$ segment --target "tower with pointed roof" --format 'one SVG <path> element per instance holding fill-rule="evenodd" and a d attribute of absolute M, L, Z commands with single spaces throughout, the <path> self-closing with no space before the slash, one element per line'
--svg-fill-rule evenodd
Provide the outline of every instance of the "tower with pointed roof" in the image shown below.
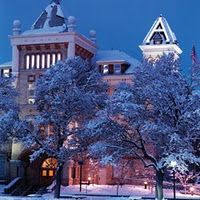
<path fill-rule="evenodd" d="M 97 47 L 94 41 L 96 36 L 94 33 L 92 38 L 88 38 L 76 31 L 76 21 L 75 17 L 65 17 L 62 10 L 60 0 L 52 0 L 49 4 L 39 16 L 33 24 L 30 29 L 23 32 L 21 30 L 21 23 L 19 20 L 15 20 L 13 24 L 13 34 L 10 38 L 12 49 L 12 73 L 16 78 L 16 85 L 20 95 L 18 100 L 20 105 L 21 116 L 31 120 L 36 113 L 34 104 L 35 100 L 35 90 L 36 82 L 43 73 L 51 66 L 60 60 L 64 60 L 69 57 L 81 56 L 84 59 L 91 59 L 96 53 Z M 23 175 L 23 171 L 20 160 L 20 156 L 24 158 L 22 146 L 18 143 L 12 143 L 11 163 L 10 167 L 11 171 L 10 179 Z M 27 175 L 32 184 L 38 184 L 35 178 L 39 174 L 34 174 L 35 169 L 31 169 L 32 172 Z"/>
<path fill-rule="evenodd" d="M 151 59 L 157 59 L 158 57 L 164 55 L 162 54 L 174 53 L 177 59 L 182 52 L 182 51 L 179 46 L 177 39 L 174 33 L 170 27 L 166 19 L 161 14 L 155 21 L 152 26 L 150 30 L 143 41 L 142 45 L 139 46 L 143 53 L 144 58 Z"/>
<path fill-rule="evenodd" d="M 25 32 L 21 32 L 21 23 L 19 20 L 15 20 L 13 24 L 13 34 L 10 38 L 12 47 L 12 72 L 17 78 L 17 85 L 20 91 L 21 96 L 20 103 L 22 106 L 24 113 L 23 115 L 27 115 L 27 111 L 34 110 L 31 108 L 34 101 L 34 90 L 29 94 L 29 87 L 31 82 L 35 82 L 44 71 L 59 60 L 64 60 L 69 57 L 80 56 L 86 59 L 90 59 L 96 54 L 97 48 L 95 42 L 79 33 L 76 30 L 76 22 L 75 18 L 71 16 L 67 18 L 64 15 L 61 7 L 60 0 L 52 0 L 49 4 L 32 25 L 30 30 L 26 30 Z"/>

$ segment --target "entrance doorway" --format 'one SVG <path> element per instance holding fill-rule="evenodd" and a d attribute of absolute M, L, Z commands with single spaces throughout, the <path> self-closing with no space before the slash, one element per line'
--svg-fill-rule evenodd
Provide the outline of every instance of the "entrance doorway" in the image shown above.
<path fill-rule="evenodd" d="M 44 160 L 41 167 L 41 185 L 45 185 L 46 186 L 50 185 L 53 181 L 56 173 L 57 166 L 58 164 L 56 159 L 54 158 L 49 158 L 45 160 Z"/>

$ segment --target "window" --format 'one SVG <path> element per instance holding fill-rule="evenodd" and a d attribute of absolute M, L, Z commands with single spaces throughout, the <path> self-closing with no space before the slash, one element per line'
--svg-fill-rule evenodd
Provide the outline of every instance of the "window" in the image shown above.
<path fill-rule="evenodd" d="M 62 57 L 61 53 L 55 53 L 57 52 L 51 53 L 45 53 L 47 52 L 40 54 L 30 54 L 25 56 L 25 69 L 34 69 L 34 68 L 38 69 L 42 68 L 43 69 L 48 68 L 52 65 L 55 65 L 57 61 L 61 60 L 62 58 Z"/>
<path fill-rule="evenodd" d="M 8 69 L 3 69 L 3 77 L 9 77 L 10 75 L 10 70 Z"/>
<path fill-rule="evenodd" d="M 28 75 L 28 82 L 35 82 L 35 75 Z"/>
<path fill-rule="evenodd" d="M 33 69 L 35 66 L 35 55 L 32 55 L 31 58 L 31 68 Z"/>
<path fill-rule="evenodd" d="M 53 177 L 54 175 L 54 171 L 53 170 L 49 170 L 49 177 Z"/>
<path fill-rule="evenodd" d="M 52 65 L 55 65 L 56 63 L 56 54 L 52 54 Z"/>
<path fill-rule="evenodd" d="M 120 74 L 121 72 L 121 64 L 115 64 L 114 66 L 114 70 L 115 74 Z"/>
<path fill-rule="evenodd" d="M 51 58 L 50 54 L 47 54 L 47 68 L 49 68 L 51 64 Z"/>
<path fill-rule="evenodd" d="M 26 61 L 26 65 L 25 68 L 28 69 L 30 69 L 30 55 L 26 55 L 26 59 L 25 57 Z"/>
<path fill-rule="evenodd" d="M 36 57 L 36 68 L 39 69 L 40 67 L 40 57 L 39 53 Z"/>
<path fill-rule="evenodd" d="M 28 104 L 34 104 L 35 103 L 35 99 L 33 98 L 28 98 Z"/>
<path fill-rule="evenodd" d="M 45 54 L 42 54 L 42 68 L 45 68 Z"/>
<path fill-rule="evenodd" d="M 59 61 L 63 58 L 61 58 L 61 53 L 58 53 L 57 56 L 57 61 Z"/>
<path fill-rule="evenodd" d="M 103 74 L 108 74 L 109 70 L 109 66 L 107 65 L 103 65 Z"/>
<path fill-rule="evenodd" d="M 28 89 L 31 90 L 35 89 L 35 82 L 29 82 L 28 85 Z"/>
<path fill-rule="evenodd" d="M 47 177 L 47 176 L 49 177 L 53 177 L 55 174 L 56 169 L 58 164 L 57 165 L 57 160 L 54 158 L 50 158 L 46 159 L 43 163 L 41 169 L 42 167 L 42 176 Z"/>
<path fill-rule="evenodd" d="M 35 97 L 34 99 L 35 95 L 35 75 L 29 75 L 28 78 L 28 92 L 27 90 L 28 94 L 27 92 L 28 96 L 28 104 L 34 104 L 35 102 Z"/>
<path fill-rule="evenodd" d="M 45 176 L 43 177 L 47 176 L 47 170 L 42 170 L 42 176 Z"/>

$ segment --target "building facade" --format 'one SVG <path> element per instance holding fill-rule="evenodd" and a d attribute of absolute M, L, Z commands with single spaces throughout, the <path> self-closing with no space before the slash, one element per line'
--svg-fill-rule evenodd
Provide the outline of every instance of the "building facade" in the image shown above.
<path fill-rule="evenodd" d="M 80 56 L 85 59 L 95 58 L 99 71 L 110 86 L 109 93 L 112 94 L 116 87 L 120 82 L 132 82 L 132 73 L 135 68 L 140 62 L 123 52 L 118 50 L 99 50 L 96 44 L 96 31 L 89 31 L 89 38 L 81 34 L 76 31 L 76 19 L 71 16 L 66 18 L 63 13 L 59 0 L 53 0 L 46 8 L 32 25 L 31 29 L 24 32 L 21 31 L 21 21 L 15 20 L 13 24 L 13 33 L 10 38 L 12 49 L 12 61 L 1 65 L 0 64 L 1 76 L 8 76 L 11 72 L 16 78 L 16 86 L 20 95 L 18 100 L 21 112 L 21 117 L 28 118 L 32 118 L 36 113 L 34 102 L 35 102 L 35 86 L 36 82 L 45 71 L 50 67 L 56 64 L 57 61 L 71 57 Z M 53 180 L 57 163 L 54 158 L 49 158 L 45 156 L 31 163 L 29 161 L 30 149 L 23 149 L 22 145 L 18 143 L 13 143 L 10 147 L 10 152 L 0 154 L 0 169 L 2 169 L 0 180 L 4 181 L 8 181 L 18 177 L 24 177 L 30 183 L 34 185 L 49 185 Z M 150 59 L 157 59 L 163 54 L 173 53 L 178 57 L 182 52 L 179 46 L 176 38 L 165 18 L 159 15 L 140 47 L 145 58 Z M 90 159 L 86 159 L 83 164 L 78 161 L 67 161 L 64 167 L 63 174 L 63 184 L 78 184 L 80 177 L 80 167 L 83 171 L 83 180 L 86 181 L 89 179 L 94 183 L 99 184 L 112 184 L 118 180 L 120 170 L 116 169 L 112 166 L 100 166 Z M 127 184 L 132 182 L 131 177 L 136 176 L 140 177 L 145 174 L 141 164 L 137 160 L 130 163 L 128 172 L 126 172 Z"/>

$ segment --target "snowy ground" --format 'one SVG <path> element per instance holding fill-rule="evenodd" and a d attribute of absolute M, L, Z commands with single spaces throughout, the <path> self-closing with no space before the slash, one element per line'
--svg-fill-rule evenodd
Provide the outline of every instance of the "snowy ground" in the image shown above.
<path fill-rule="evenodd" d="M 131 196 L 136 198 L 124 198 L 110 197 L 108 196 L 115 195 L 116 195 L 117 191 L 117 187 L 116 186 L 104 185 L 92 185 L 85 187 L 87 186 L 83 184 L 82 193 L 79 192 L 79 185 L 75 186 L 62 187 L 61 192 L 61 196 L 72 196 L 76 194 L 79 195 L 89 195 L 84 199 L 87 200 L 130 200 L 137 199 L 138 196 L 139 197 L 154 197 L 154 192 L 155 192 L 153 188 L 143 189 L 145 188 L 141 186 L 125 185 L 123 187 L 119 187 L 119 195 L 126 195 Z M 53 199 L 53 192 L 46 194 L 39 198 L 40 197 L 10 197 L 0 196 L 0 200 L 30 200 L 28 199 L 37 200 L 41 200 L 43 199 L 48 200 Z M 193 195 L 195 196 L 181 194 L 178 190 L 177 192 L 177 197 L 184 197 L 188 199 L 196 199 L 200 200 L 200 196 Z M 172 190 L 164 190 L 165 196 L 165 198 L 172 198 L 173 195 Z M 3 187 L 4 186 L 0 185 L 0 191 L 3 191 Z M 95 196 L 88 196 L 90 195 L 97 195 Z M 66 198 L 62 198 L 63 200 L 65 199 L 66 200 Z M 104 196 L 99 196 L 102 195 Z"/>
<path fill-rule="evenodd" d="M 112 195 L 116 195 L 117 193 L 117 188 L 116 186 L 104 185 L 92 185 L 88 186 L 84 185 L 81 193 L 79 191 L 79 185 L 75 186 L 62 187 L 61 192 L 61 194 L 62 196 L 78 194 L 82 194 L 88 195 L 88 199 L 96 199 L 93 197 L 89 197 L 89 195 L 95 195 L 93 194 L 99 195 L 103 195 L 107 196 Z M 125 195 L 137 197 L 154 197 L 154 192 L 155 194 L 154 188 L 150 188 L 146 189 L 142 186 L 124 185 L 123 187 L 119 187 L 119 195 L 121 196 Z M 195 198 L 196 198 L 200 199 L 200 196 L 194 195 L 187 195 L 183 194 L 178 191 L 176 193 L 177 198 L 178 197 Z M 173 193 L 172 190 L 164 190 L 165 198 L 171 198 L 173 197 Z M 47 194 L 45 194 L 44 197 L 51 197 L 54 195 L 51 193 Z M 106 200 L 110 199 L 111 198 L 105 197 L 99 197 L 99 199 Z M 111 199 L 114 200 L 114 198 Z"/>

